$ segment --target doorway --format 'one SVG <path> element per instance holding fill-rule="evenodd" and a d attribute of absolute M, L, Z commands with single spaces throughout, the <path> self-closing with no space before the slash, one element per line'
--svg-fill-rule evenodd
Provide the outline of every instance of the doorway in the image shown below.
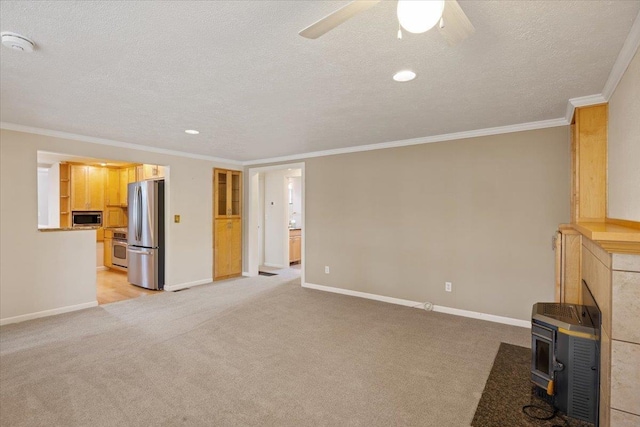
<path fill-rule="evenodd" d="M 305 236 L 305 195 L 304 162 L 265 167 L 250 168 L 248 172 L 248 209 L 247 268 L 246 275 L 257 276 L 260 271 L 299 274 L 304 283 L 305 250 L 304 246 Z"/>
<path fill-rule="evenodd" d="M 132 182 L 163 179 L 165 183 L 165 211 L 169 213 L 169 186 L 170 166 L 88 157 L 69 154 L 37 151 L 38 187 L 38 229 L 57 229 L 64 231 L 88 224 L 96 229 L 96 298 L 99 305 L 138 297 L 156 292 L 130 284 L 128 277 L 127 229 L 129 220 L 128 199 L 128 184 Z M 166 215 L 164 225 L 166 246 L 170 240 L 169 215 Z M 168 270 L 168 254 L 166 254 L 165 275 Z"/>

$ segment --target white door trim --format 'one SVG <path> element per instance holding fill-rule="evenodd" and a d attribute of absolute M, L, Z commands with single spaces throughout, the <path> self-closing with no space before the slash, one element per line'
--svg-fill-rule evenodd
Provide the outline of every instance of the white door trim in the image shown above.
<path fill-rule="evenodd" d="M 278 170 L 297 169 L 301 169 L 302 220 L 303 226 L 301 233 L 302 235 L 302 242 L 301 253 L 302 257 L 301 266 L 301 283 L 305 283 L 305 268 L 306 260 L 305 245 L 306 239 L 305 235 L 306 231 L 306 205 L 305 200 L 306 196 L 305 183 L 305 162 L 299 162 L 295 163 L 281 164 L 271 166 L 248 168 L 248 210 L 247 233 L 247 258 L 246 271 L 242 274 L 251 277 L 258 275 L 259 265 L 258 235 L 259 213 L 259 179 L 258 174 Z"/>

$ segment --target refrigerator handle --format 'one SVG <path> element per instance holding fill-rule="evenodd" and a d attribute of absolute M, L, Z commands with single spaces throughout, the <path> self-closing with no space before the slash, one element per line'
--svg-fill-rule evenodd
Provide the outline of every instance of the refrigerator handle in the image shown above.
<path fill-rule="evenodd" d="M 137 250 L 129 248 L 127 248 L 127 252 L 135 254 L 146 255 L 153 256 L 153 252 L 152 251 L 142 250 Z"/>
<path fill-rule="evenodd" d="M 135 214 L 136 218 L 136 240 L 139 241 L 141 240 L 141 236 L 142 210 L 142 194 L 141 187 L 137 185 L 136 192 L 136 210 Z"/>
<path fill-rule="evenodd" d="M 133 236 L 133 238 L 136 242 L 137 240 L 138 233 L 137 216 L 138 209 L 137 204 L 138 199 L 137 196 L 138 192 L 138 188 L 136 185 L 134 188 L 134 193 L 132 211 L 133 231 L 134 231 Z"/>

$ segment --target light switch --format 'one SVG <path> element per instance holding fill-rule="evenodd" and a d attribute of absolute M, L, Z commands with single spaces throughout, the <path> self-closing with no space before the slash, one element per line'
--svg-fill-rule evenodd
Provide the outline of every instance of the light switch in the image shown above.
<path fill-rule="evenodd" d="M 174 215 L 174 222 L 176 223 L 180 223 L 180 215 Z"/>

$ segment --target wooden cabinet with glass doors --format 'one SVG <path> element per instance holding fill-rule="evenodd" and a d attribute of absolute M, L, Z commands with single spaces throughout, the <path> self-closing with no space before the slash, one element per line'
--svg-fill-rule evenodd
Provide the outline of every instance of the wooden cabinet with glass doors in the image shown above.
<path fill-rule="evenodd" d="M 214 253 L 214 280 L 224 279 L 241 275 L 242 269 L 242 172 L 238 171 L 222 169 L 214 169 L 213 191 L 214 209 L 213 227 L 214 233 L 213 245 Z"/>

